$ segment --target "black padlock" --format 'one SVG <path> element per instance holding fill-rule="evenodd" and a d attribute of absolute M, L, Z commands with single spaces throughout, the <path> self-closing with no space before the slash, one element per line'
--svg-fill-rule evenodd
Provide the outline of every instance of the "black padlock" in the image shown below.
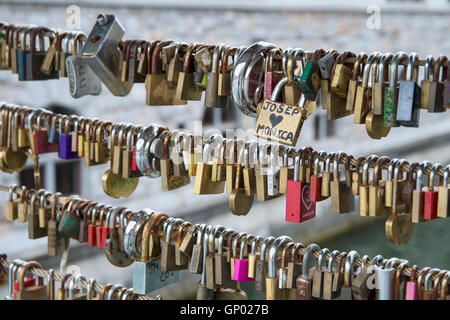
<path fill-rule="evenodd" d="M 419 123 L 421 103 L 421 90 L 417 84 L 418 70 L 418 66 L 413 65 L 419 58 L 417 53 L 414 52 L 409 55 L 409 59 L 407 69 L 406 80 L 400 80 L 399 85 L 398 105 L 397 112 L 397 121 L 400 125 L 408 127 L 418 127 Z"/>
<path fill-rule="evenodd" d="M 26 80 L 42 80 L 59 79 L 59 72 L 53 69 L 48 75 L 41 71 L 41 67 L 44 61 L 47 52 L 44 47 L 44 37 L 48 37 L 49 41 L 49 47 L 53 40 L 56 35 L 56 32 L 44 27 L 39 27 L 34 29 L 31 33 L 30 40 L 30 50 L 26 57 Z M 36 51 L 36 38 L 39 37 L 39 51 Z"/>

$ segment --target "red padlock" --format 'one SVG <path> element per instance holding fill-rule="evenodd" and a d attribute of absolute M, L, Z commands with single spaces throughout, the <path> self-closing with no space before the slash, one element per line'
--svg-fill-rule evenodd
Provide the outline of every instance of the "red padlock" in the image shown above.
<path fill-rule="evenodd" d="M 92 213 L 92 218 L 91 223 L 88 227 L 88 245 L 92 247 L 96 246 L 97 242 L 96 237 L 97 239 L 97 233 L 96 228 L 97 230 L 96 220 L 96 216 L 97 210 L 100 205 L 96 205 L 93 210 Z"/>
<path fill-rule="evenodd" d="M 132 152 L 132 171 L 139 171 L 138 167 L 137 167 L 135 155 L 136 151 L 136 147 L 134 146 L 133 145 Z"/>
<path fill-rule="evenodd" d="M 106 238 L 108 234 L 110 227 L 111 223 L 110 220 L 113 219 L 112 221 L 114 222 L 116 215 L 112 215 L 113 210 L 112 206 L 108 206 L 107 209 L 106 218 L 101 229 L 100 241 L 99 246 L 100 244 L 99 248 L 103 249 L 105 245 Z M 98 238 L 97 241 L 98 243 Z"/>
<path fill-rule="evenodd" d="M 47 153 L 58 152 L 58 144 L 54 143 L 48 143 L 48 132 L 49 126 L 45 129 L 43 128 L 42 123 L 44 113 L 42 111 L 37 117 L 37 128 L 33 132 L 34 150 L 36 154 L 42 154 Z M 32 127 L 32 123 L 30 121 L 30 127 Z"/>
<path fill-rule="evenodd" d="M 327 153 L 324 151 L 320 151 L 314 161 L 314 171 L 310 178 L 310 200 L 314 202 L 318 202 L 327 199 L 321 195 L 322 189 L 322 175 L 319 169 L 320 159 Z M 310 156 L 309 159 L 309 163 L 311 166 L 312 162 L 312 159 L 315 155 L 314 151 Z"/>
<path fill-rule="evenodd" d="M 429 176 L 429 180 L 428 189 L 425 193 L 424 198 L 424 220 L 432 220 L 437 218 L 438 202 L 438 193 L 439 195 L 438 189 L 434 184 L 434 180 L 437 170 L 441 169 L 443 165 L 436 163 L 432 168 L 432 170 Z M 440 180 L 440 186 L 443 182 L 443 178 L 441 175 Z"/>
<path fill-rule="evenodd" d="M 25 277 L 24 284 L 26 289 L 26 287 L 29 287 L 34 286 L 36 283 L 36 278 L 34 277 Z M 19 283 L 18 281 L 14 281 L 14 286 L 13 299 L 16 300 L 16 293 L 19 289 Z"/>
<path fill-rule="evenodd" d="M 105 226 L 105 218 L 104 220 L 106 210 L 111 209 L 111 206 L 104 206 L 100 211 L 100 216 L 99 223 L 96 228 L 96 244 L 97 248 L 103 248 L 102 245 L 102 241 L 103 229 Z"/>
<path fill-rule="evenodd" d="M 295 157 L 294 172 L 294 180 L 287 180 L 286 205 L 286 222 L 300 223 L 304 222 L 313 218 L 316 216 L 316 206 L 315 202 L 311 201 L 310 196 L 310 184 L 303 181 L 299 181 L 299 175 L 300 161 L 301 151 L 299 151 Z"/>

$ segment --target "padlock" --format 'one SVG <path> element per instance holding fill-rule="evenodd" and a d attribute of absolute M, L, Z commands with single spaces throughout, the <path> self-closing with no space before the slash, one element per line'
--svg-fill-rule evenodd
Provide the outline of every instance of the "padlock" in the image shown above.
<path fill-rule="evenodd" d="M 313 277 L 310 271 L 309 267 L 310 259 L 310 255 L 315 251 L 320 251 L 321 249 L 316 243 L 308 245 L 302 258 L 302 274 L 296 280 L 297 300 L 312 300 L 312 283 Z"/>
<path fill-rule="evenodd" d="M 435 65 L 435 61 L 433 56 L 432 55 L 428 55 L 425 60 L 423 79 L 421 83 L 421 109 L 425 109 L 428 110 L 430 105 L 430 101 L 431 95 L 430 97 L 431 89 L 430 91 L 432 80 L 434 79 L 432 78 L 433 72 L 433 66 Z"/>
<path fill-rule="evenodd" d="M 450 201 L 448 201 L 450 194 L 448 186 L 448 178 L 450 171 L 450 165 L 447 165 L 444 170 L 444 174 L 442 184 L 442 186 L 439 186 L 438 191 L 438 214 L 437 214 L 439 218 L 445 218 L 449 217 L 450 209 Z"/>
<path fill-rule="evenodd" d="M 350 179 L 349 175 L 345 175 L 345 180 L 340 181 L 339 176 L 339 168 L 338 168 L 341 157 L 346 157 L 346 154 L 342 152 L 338 152 L 333 161 L 333 179 L 330 183 L 331 209 L 333 214 L 334 213 L 340 214 L 345 213 L 349 213 L 354 211 L 354 196 L 352 193 Z"/>
<path fill-rule="evenodd" d="M 448 60 L 446 56 L 441 55 L 437 60 L 434 66 L 433 71 L 433 80 L 429 83 L 428 94 L 428 112 L 434 112 L 434 113 L 447 111 L 444 100 L 444 83 L 440 81 L 440 76 L 441 74 L 443 79 L 448 71 L 448 66 L 444 66 L 444 64 L 448 64 Z M 442 73 L 440 71 L 442 67 Z M 422 85 L 424 84 L 422 80 Z M 424 90 L 422 88 L 422 93 Z"/>
<path fill-rule="evenodd" d="M 118 68 L 119 52 L 118 46 L 125 31 L 121 25 L 116 19 L 114 15 L 110 15 L 100 14 L 97 18 L 96 23 L 90 33 L 81 54 L 82 59 L 86 62 L 91 69 L 110 91 L 114 96 L 124 96 L 128 94 L 132 87 L 132 83 L 120 81 L 120 77 Z"/>
<path fill-rule="evenodd" d="M 382 156 L 377 161 L 374 167 L 373 172 L 373 176 L 371 185 L 369 187 L 369 216 L 375 217 L 376 216 L 381 216 L 389 213 L 389 207 L 385 207 L 385 196 L 386 192 L 385 187 L 385 182 L 382 178 L 382 166 L 391 161 L 388 157 Z"/>
<path fill-rule="evenodd" d="M 309 157 L 309 164 L 311 168 L 313 162 L 314 164 L 314 171 L 310 178 L 310 200 L 313 202 L 318 202 L 327 199 L 321 195 L 322 186 L 323 180 L 323 174 L 319 167 L 323 157 L 326 156 L 326 151 L 322 150 L 318 152 L 312 152 Z M 325 161 L 324 166 L 325 168 Z"/>
<path fill-rule="evenodd" d="M 406 80 L 401 80 L 399 83 L 398 102 L 397 117 L 397 121 L 400 125 L 410 127 L 419 127 L 421 91 L 417 83 L 418 71 L 418 66 L 415 66 L 415 62 L 419 59 L 418 54 L 414 52 L 409 55 L 408 64 L 406 75 Z"/>
<path fill-rule="evenodd" d="M 384 76 L 380 78 L 380 74 L 388 71 L 383 67 L 388 63 L 385 61 L 390 61 L 393 56 L 391 53 L 387 53 L 381 56 L 378 56 L 374 59 L 374 63 L 372 69 L 373 80 L 372 81 L 371 104 L 369 107 L 369 111 L 366 116 L 365 121 L 365 127 L 369 136 L 374 139 L 380 139 L 387 136 L 392 128 L 384 125 L 384 95 L 385 87 Z M 376 82 L 377 77 L 379 82 Z"/>
<path fill-rule="evenodd" d="M 316 202 L 311 201 L 310 192 L 310 184 L 304 181 L 300 181 L 299 176 L 300 161 L 301 151 L 299 151 L 295 157 L 294 172 L 294 179 L 287 182 L 286 203 L 286 221 L 291 222 L 297 223 L 301 223 L 310 220 L 316 216 Z"/>
<path fill-rule="evenodd" d="M 145 54 L 145 50 L 147 42 L 143 40 L 136 40 L 131 46 L 129 50 L 128 65 L 128 73 L 126 81 L 133 83 L 145 83 L 145 74 L 138 72 L 139 63 L 139 59 L 143 54 L 144 60 L 146 56 Z"/>
<path fill-rule="evenodd" d="M 221 56 L 226 48 L 224 44 L 219 44 L 214 48 L 211 71 L 207 73 L 206 94 L 205 93 L 204 107 L 210 107 L 215 108 L 217 107 L 222 108 L 226 108 L 228 100 L 228 96 L 219 96 L 218 93 L 219 64 Z"/>
<path fill-rule="evenodd" d="M 248 246 L 248 241 L 255 238 L 254 237 L 253 235 L 246 235 L 246 236 L 242 242 L 241 240 L 239 259 L 235 259 L 234 263 L 235 263 L 234 269 L 233 280 L 241 282 L 244 281 L 244 282 L 255 281 L 254 277 L 253 279 L 248 277 L 249 263 L 249 258 L 245 259 L 245 255 L 247 254 Z"/>
<path fill-rule="evenodd" d="M 423 175 L 425 170 L 432 167 L 431 163 L 428 161 L 424 161 L 420 163 L 420 166 L 417 172 L 416 187 L 412 195 L 412 202 L 411 207 L 412 215 L 411 213 L 413 223 L 417 223 L 424 222 L 424 199 L 425 193 L 422 186 Z"/>
<path fill-rule="evenodd" d="M 300 82 L 300 88 L 306 99 L 314 101 L 316 99 L 318 92 L 320 88 L 320 68 L 317 63 L 319 59 L 323 57 L 327 53 L 322 49 L 317 49 L 314 53 L 311 59 L 307 61 L 302 74 Z"/>
<path fill-rule="evenodd" d="M 78 33 L 75 37 L 70 40 L 72 48 L 72 55 L 68 56 L 65 63 L 68 77 L 69 79 L 69 87 L 70 93 L 73 98 L 79 98 L 88 95 L 92 95 L 96 96 L 100 94 L 102 88 L 100 79 L 97 76 L 77 51 L 78 45 L 81 46 L 82 42 L 86 39 L 86 35 L 83 33 Z"/>
<path fill-rule="evenodd" d="M 264 99 L 270 99 L 272 93 L 274 88 L 279 81 L 284 76 L 283 71 L 279 70 L 277 59 L 279 63 L 279 56 L 281 55 L 281 51 L 278 47 L 269 51 L 268 56 L 266 59 L 265 71 L 264 94 Z"/>
<path fill-rule="evenodd" d="M 211 135 L 206 142 L 203 152 L 203 157 L 202 162 L 197 164 L 197 169 L 194 187 L 194 194 L 213 194 L 224 193 L 225 181 L 219 181 L 213 182 L 211 181 L 212 165 L 209 161 L 212 152 L 217 145 L 222 143 L 223 139 L 221 135 Z"/>
<path fill-rule="evenodd" d="M 270 236 L 265 238 L 262 245 L 260 249 L 260 255 L 259 259 L 256 260 L 255 269 L 255 289 L 258 291 L 265 291 L 266 289 L 266 284 L 265 280 L 267 273 L 268 268 L 267 261 L 267 246 L 272 245 L 275 239 L 274 237 Z"/>
<path fill-rule="evenodd" d="M 59 149 L 58 154 L 59 158 L 67 160 L 72 159 L 78 159 L 78 153 L 72 151 L 72 140 L 73 136 L 70 132 L 70 122 L 69 117 L 65 116 L 60 118 L 59 123 Z M 64 127 L 63 124 L 63 119 L 64 121 Z"/>
<path fill-rule="evenodd" d="M 377 291 L 377 300 L 393 300 L 394 294 L 394 280 L 395 270 L 392 266 L 396 263 L 400 262 L 400 260 L 396 258 L 390 258 L 384 266 L 380 266 L 376 269 L 375 274 L 375 280 L 377 284 L 376 293 Z"/>
<path fill-rule="evenodd" d="M 176 262 L 176 245 L 171 240 L 172 231 L 176 223 L 180 229 L 180 223 L 184 220 L 180 219 L 174 219 L 169 222 L 166 222 L 167 228 L 165 232 L 165 238 L 162 242 L 161 251 L 161 271 L 170 271 L 183 270 L 188 268 L 187 264 L 177 265 Z"/>
<path fill-rule="evenodd" d="M 382 122 L 384 121 L 384 109 L 385 93 L 385 89 L 389 83 L 385 79 L 390 67 L 387 65 L 390 64 L 393 58 L 393 54 L 389 52 L 382 55 L 379 62 L 377 66 L 376 78 L 373 83 L 372 88 L 372 107 L 374 115 L 381 116 Z"/>
<path fill-rule="evenodd" d="M 369 78 L 370 72 L 374 65 L 374 61 L 382 55 L 378 52 L 374 52 L 367 58 L 367 62 L 364 66 L 362 84 L 356 88 L 356 92 L 354 110 L 354 115 L 353 122 L 356 124 L 364 124 L 368 113 L 370 109 L 371 95 L 371 91 L 372 89 L 369 85 Z"/>
<path fill-rule="evenodd" d="M 39 204 L 36 203 L 36 200 L 39 200 L 41 196 L 45 193 L 45 189 L 40 189 L 39 191 L 35 192 L 31 198 L 30 203 L 30 209 L 27 216 L 28 228 L 28 239 L 36 239 L 48 236 L 47 235 L 47 227 L 41 228 L 39 224 Z"/>
<path fill-rule="evenodd" d="M 86 282 L 87 282 L 87 278 L 83 275 L 79 274 L 74 274 L 70 279 L 68 286 L 68 295 L 67 300 L 87 300 L 87 291 L 83 291 L 83 289 L 81 289 L 82 286 L 80 282 L 82 280 Z M 77 286 L 78 283 L 78 288 Z"/>
<path fill-rule="evenodd" d="M 398 74 L 398 66 L 402 60 L 409 58 L 406 53 L 400 51 L 396 53 L 392 59 L 390 66 L 389 83 L 388 87 L 385 88 L 384 113 L 384 122 L 385 126 L 390 127 L 396 127 L 400 126 L 397 120 L 397 112 L 399 100 L 399 92 L 398 81 L 400 81 Z"/>
<path fill-rule="evenodd" d="M 177 87 L 176 86 L 175 98 L 182 101 L 191 100 L 197 101 L 201 100 L 202 95 L 202 91 L 195 85 L 194 78 L 193 65 L 194 67 L 193 54 L 194 52 L 199 45 L 198 43 L 194 43 L 189 46 L 185 55 L 184 60 L 182 72 L 179 73 Z"/>
<path fill-rule="evenodd" d="M 49 43 L 52 43 L 56 35 L 55 31 L 43 27 L 39 27 L 34 29 L 31 33 L 30 38 L 30 43 L 29 54 L 26 55 L 26 76 L 25 80 L 44 80 L 59 79 L 59 74 L 56 70 L 52 70 L 49 74 L 44 73 L 41 71 L 41 67 L 44 61 L 47 51 L 44 47 L 44 41 L 43 37 L 45 36 L 49 38 Z M 39 51 L 36 50 L 36 38 L 39 37 Z"/>
<path fill-rule="evenodd" d="M 18 289 L 16 293 L 17 300 L 47 300 L 48 298 L 47 286 L 45 285 L 42 277 L 38 277 L 37 284 L 27 287 L 25 285 L 25 277 L 26 273 L 31 271 L 31 268 L 37 268 L 42 269 L 42 267 L 37 261 L 31 261 L 26 263 L 19 269 L 18 284 Z"/>
<path fill-rule="evenodd" d="M 208 236 L 208 243 L 207 254 L 204 262 L 205 266 L 206 288 L 211 290 L 216 289 L 216 248 L 215 250 L 216 237 L 218 233 L 222 233 L 225 229 L 222 225 L 217 225 L 212 227 L 211 231 Z M 219 258 L 219 263 L 223 262 Z M 224 266 L 221 264 L 220 267 Z"/>
<path fill-rule="evenodd" d="M 434 293 L 433 286 L 433 282 L 431 281 L 431 277 L 438 273 L 442 275 L 441 270 L 436 268 L 437 269 L 432 269 L 428 271 L 426 275 L 424 280 L 423 293 L 423 300 L 434 300 L 433 297 Z M 438 277 L 439 279 L 439 274 Z"/>
<path fill-rule="evenodd" d="M 438 194 L 439 192 L 437 187 L 435 187 L 435 182 L 434 182 L 437 170 L 441 169 L 442 167 L 441 163 L 436 163 L 432 168 L 431 172 L 429 176 L 429 181 L 427 191 L 425 191 L 424 200 L 424 220 L 432 220 L 437 218 L 438 204 Z M 440 177 L 440 186 L 443 182 L 443 177 Z"/>
<path fill-rule="evenodd" d="M 328 266 L 324 273 L 323 280 L 323 286 L 322 295 L 323 299 L 327 300 L 331 300 L 336 299 L 337 295 L 332 289 L 333 281 L 335 273 L 335 271 L 333 271 L 333 266 L 335 259 L 335 258 L 337 254 L 338 256 L 339 252 L 338 250 L 333 250 L 330 254 L 328 261 Z"/>
<path fill-rule="evenodd" d="M 214 278 L 216 284 L 223 287 L 231 283 L 232 279 L 231 270 L 231 265 L 227 259 L 227 255 L 224 251 L 224 247 L 223 243 L 226 236 L 235 233 L 230 229 L 226 229 L 221 232 L 218 241 L 218 246 L 217 251 L 214 258 L 214 265 L 215 269 Z M 214 249 L 214 245 L 211 242 L 212 248 L 210 249 Z M 232 250 L 229 247 L 228 250 Z"/>
<path fill-rule="evenodd" d="M 359 185 L 360 209 L 360 215 L 363 216 L 369 216 L 369 172 L 370 166 L 372 161 L 377 161 L 379 157 L 375 155 L 371 155 L 367 157 L 363 167 L 361 184 Z"/>
<path fill-rule="evenodd" d="M 321 250 L 318 258 L 316 267 L 313 272 L 312 287 L 312 297 L 315 298 L 320 299 L 323 297 L 324 281 L 324 277 L 326 270 L 325 268 L 322 268 L 322 263 L 324 255 L 330 253 L 330 249 L 325 248 Z"/>
<path fill-rule="evenodd" d="M 48 127 L 46 128 L 43 127 L 43 121 L 45 116 L 49 118 L 49 114 L 42 112 L 37 116 L 36 122 L 36 126 L 31 122 L 34 118 L 34 113 L 32 112 L 28 118 L 29 122 L 30 129 L 33 136 L 34 154 L 39 155 L 39 154 L 57 152 L 58 150 L 58 144 L 52 143 L 48 143 Z M 49 119 L 46 121 L 49 122 Z"/>
<path fill-rule="evenodd" d="M 266 299 L 269 300 L 281 300 L 284 298 L 284 294 L 282 290 L 278 286 L 277 264 L 277 258 L 279 249 L 288 242 L 293 240 L 289 237 L 283 236 L 277 238 L 272 245 L 269 253 L 268 264 L 268 270 L 267 275 L 265 279 L 265 283 Z"/>
<path fill-rule="evenodd" d="M 9 193 L 9 198 L 7 202 L 6 203 L 6 210 L 5 208 L 6 214 L 6 220 L 9 221 L 13 221 L 17 219 L 18 217 L 18 206 L 19 202 L 14 200 L 13 198 L 13 194 L 17 186 L 15 186 L 10 188 Z"/>
<path fill-rule="evenodd" d="M 27 77 L 28 72 L 27 71 L 27 57 L 30 53 L 30 48 L 29 41 L 27 45 L 27 36 L 30 40 L 32 31 L 37 27 L 31 25 L 30 27 L 26 27 L 20 31 L 17 35 L 17 37 L 21 37 L 20 42 L 18 40 L 17 53 L 17 65 L 18 81 L 25 81 L 29 80 Z"/>
<path fill-rule="evenodd" d="M 300 80 L 298 75 L 293 72 L 297 66 L 297 61 L 300 60 L 301 62 L 301 70 L 304 70 L 303 60 L 304 56 L 304 49 L 298 48 L 291 51 L 286 51 L 288 58 L 284 54 L 282 59 L 286 60 L 285 65 L 285 71 L 287 78 L 287 83 L 283 86 L 284 94 L 284 102 L 288 105 L 295 106 L 299 105 L 299 100 L 301 96 L 302 92 L 299 86 Z M 275 91 L 275 87 L 272 92 Z"/>

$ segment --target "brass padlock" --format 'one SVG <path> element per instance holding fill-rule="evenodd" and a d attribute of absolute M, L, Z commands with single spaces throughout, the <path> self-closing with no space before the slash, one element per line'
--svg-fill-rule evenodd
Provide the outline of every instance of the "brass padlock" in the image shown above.
<path fill-rule="evenodd" d="M 212 169 L 212 165 L 209 161 L 212 150 L 217 148 L 217 143 L 222 143 L 223 139 L 222 135 L 214 134 L 207 139 L 203 152 L 203 157 L 202 162 L 197 164 L 197 168 L 194 187 L 194 194 L 213 194 L 224 193 L 225 181 L 212 182 L 211 177 Z"/>
<path fill-rule="evenodd" d="M 46 285 L 44 285 L 44 281 L 42 277 L 38 277 L 37 284 L 33 285 L 34 286 L 25 287 L 24 280 L 25 282 L 25 276 L 27 272 L 31 272 L 31 268 L 37 268 L 42 269 L 42 265 L 35 261 L 31 261 L 24 264 L 19 270 L 18 285 L 18 289 L 16 295 L 17 300 L 48 300 L 48 290 Z"/>

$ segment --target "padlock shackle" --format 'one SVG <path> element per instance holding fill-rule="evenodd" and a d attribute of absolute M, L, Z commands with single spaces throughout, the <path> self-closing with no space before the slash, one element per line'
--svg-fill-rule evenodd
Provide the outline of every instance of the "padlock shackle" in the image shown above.
<path fill-rule="evenodd" d="M 433 165 L 432 168 L 431 172 L 429 176 L 429 180 L 428 187 L 429 191 L 433 191 L 435 186 L 434 183 L 434 179 L 438 170 L 444 167 L 439 163 L 437 163 Z M 440 177 L 440 181 L 442 184 L 442 177 Z"/>
<path fill-rule="evenodd" d="M 208 225 L 205 230 L 203 240 L 203 244 L 202 253 L 203 261 L 202 268 L 201 279 L 200 283 L 204 285 L 206 284 L 206 259 L 208 252 L 208 243 L 209 235 L 211 231 L 212 227 L 211 225 Z"/>
<path fill-rule="evenodd" d="M 240 248 L 239 259 L 242 260 L 244 259 L 244 255 L 247 255 L 248 251 L 248 241 L 255 238 L 255 236 L 251 234 L 247 234 L 244 239 L 245 240 L 241 241 Z"/>
<path fill-rule="evenodd" d="M 389 87 L 391 88 L 395 88 L 398 81 L 398 67 L 401 61 L 407 58 L 408 58 L 408 56 L 405 52 L 399 51 L 394 56 L 391 61 L 389 79 Z"/>
<path fill-rule="evenodd" d="M 448 66 L 447 64 L 448 60 L 446 56 L 442 55 L 440 55 L 437 60 L 435 66 L 434 64 L 433 73 L 433 82 L 439 82 L 440 80 L 440 75 L 442 75 L 442 79 L 444 80 L 447 76 L 448 78 Z M 442 72 L 440 72 L 441 70 L 441 66 L 442 68 Z"/>
<path fill-rule="evenodd" d="M 330 253 L 330 250 L 328 248 L 324 248 L 320 251 L 319 256 L 317 260 L 317 266 L 318 270 L 321 270 L 322 268 L 322 263 L 324 259 L 323 259 L 325 255 Z"/>
<path fill-rule="evenodd" d="M 220 225 L 215 225 L 212 229 L 210 234 L 209 235 L 208 242 L 209 252 L 214 253 L 215 251 L 215 246 L 217 235 L 218 233 L 223 231 L 226 230 L 224 226 Z"/>
<path fill-rule="evenodd" d="M 377 78 L 377 82 L 382 83 L 386 82 L 385 81 L 385 69 L 388 64 L 392 61 L 394 55 L 390 52 L 389 52 L 382 55 L 378 64 Z"/>
<path fill-rule="evenodd" d="M 276 259 L 279 248 L 289 241 L 293 241 L 290 237 L 286 236 L 281 236 L 274 240 L 269 252 L 268 269 L 268 277 L 273 278 L 277 277 L 276 276 Z"/>
<path fill-rule="evenodd" d="M 320 251 L 321 249 L 318 245 L 313 243 L 313 244 L 308 245 L 302 258 L 302 278 L 307 279 L 308 277 L 309 268 L 308 264 L 309 260 L 309 256 L 315 251 Z"/>
<path fill-rule="evenodd" d="M 353 250 L 348 253 L 346 260 L 344 268 L 344 283 L 346 287 L 350 287 L 351 288 L 353 273 L 353 266 L 356 259 L 356 258 L 360 258 L 360 257 L 359 253 L 355 250 Z"/>
<path fill-rule="evenodd" d="M 338 260 L 334 258 L 341 253 L 337 250 L 333 250 L 330 254 L 328 261 L 328 272 L 333 272 L 333 265 L 335 261 L 337 261 Z"/>
<path fill-rule="evenodd" d="M 237 249 L 238 241 L 241 241 L 241 238 L 247 236 L 247 233 L 245 232 L 240 232 L 233 238 L 232 245 L 232 253 L 233 257 L 237 257 Z"/>
<path fill-rule="evenodd" d="M 275 237 L 271 236 L 265 238 L 262 245 L 260 249 L 260 257 L 262 261 L 264 261 L 266 260 L 266 256 L 267 246 L 271 245 L 275 241 Z"/>
<path fill-rule="evenodd" d="M 18 282 L 19 291 L 23 291 L 25 288 L 25 277 L 26 273 L 30 271 L 31 268 L 37 268 L 42 269 L 42 265 L 39 263 L 35 261 L 31 261 L 24 263 L 20 268 Z M 41 277 L 38 277 L 40 286 L 41 285 L 43 285 L 43 281 Z"/>
<path fill-rule="evenodd" d="M 233 233 L 235 231 L 231 229 L 225 229 L 220 233 L 218 241 L 218 254 L 222 254 L 223 252 L 223 245 L 224 239 L 229 233 Z"/>
<path fill-rule="evenodd" d="M 419 58 L 418 54 L 415 52 L 411 52 L 408 58 L 408 62 L 406 74 L 406 81 L 416 81 L 417 83 L 418 71 L 417 73 L 418 67 L 419 66 L 415 66 L 415 62 L 420 59 Z"/>
<path fill-rule="evenodd" d="M 419 168 L 417 172 L 416 183 L 416 190 L 421 191 L 422 189 L 422 183 L 424 172 L 427 168 L 432 168 L 432 166 L 431 162 L 427 161 L 422 161 L 419 166 Z"/>
<path fill-rule="evenodd" d="M 257 235 L 257 237 L 256 235 L 252 242 L 251 249 L 251 254 L 255 255 L 256 253 L 256 249 L 259 241 L 262 241 L 264 239 L 261 235 Z"/>
<path fill-rule="evenodd" d="M 432 73 L 431 71 L 434 65 L 434 58 L 432 55 L 428 55 L 425 60 L 424 73 L 423 80 L 432 80 Z"/>
<path fill-rule="evenodd" d="M 389 165 L 386 178 L 387 181 L 392 181 L 393 178 L 394 168 L 397 164 L 399 160 L 398 158 L 393 158 L 392 160 L 391 158 Z"/>

